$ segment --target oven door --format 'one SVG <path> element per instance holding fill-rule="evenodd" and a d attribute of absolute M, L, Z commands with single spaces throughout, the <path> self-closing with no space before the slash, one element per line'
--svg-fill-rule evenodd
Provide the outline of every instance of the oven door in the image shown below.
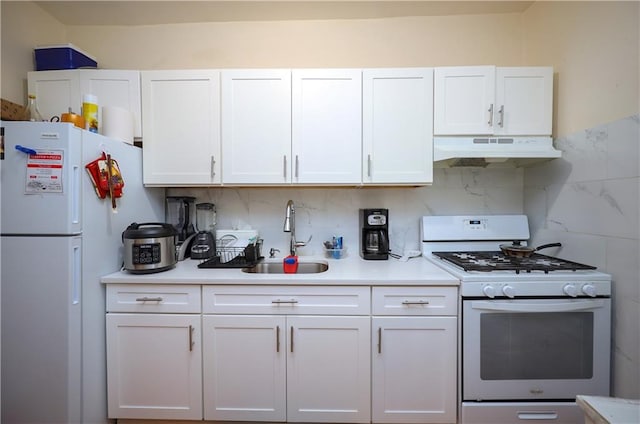
<path fill-rule="evenodd" d="M 610 354 L 610 298 L 595 299 L 463 300 L 463 358 L 463 400 L 474 401 L 491 400 L 575 399 L 576 394 L 609 396 Z"/>

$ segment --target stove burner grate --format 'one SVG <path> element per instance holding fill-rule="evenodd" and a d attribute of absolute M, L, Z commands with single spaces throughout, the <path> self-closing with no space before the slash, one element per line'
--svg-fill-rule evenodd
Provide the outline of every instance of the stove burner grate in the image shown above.
<path fill-rule="evenodd" d="M 508 256 L 500 251 L 469 251 L 465 252 L 433 252 L 434 255 L 461 268 L 465 271 L 478 271 L 482 272 L 501 271 L 515 271 L 516 275 L 522 272 L 543 271 L 545 274 L 553 271 L 564 270 L 576 271 L 579 270 L 594 270 L 596 267 L 535 253 L 527 257 L 514 257 Z"/>

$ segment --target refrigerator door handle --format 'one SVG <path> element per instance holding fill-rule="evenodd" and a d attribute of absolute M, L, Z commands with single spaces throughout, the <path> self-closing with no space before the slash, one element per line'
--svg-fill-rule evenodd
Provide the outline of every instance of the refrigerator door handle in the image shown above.
<path fill-rule="evenodd" d="M 71 211 L 72 209 L 71 215 L 72 223 L 76 224 L 80 223 L 81 209 L 81 190 L 82 190 L 80 178 L 80 166 L 74 165 L 72 169 L 71 194 L 72 198 L 71 199 Z"/>
<path fill-rule="evenodd" d="M 81 276 L 81 246 L 73 246 L 72 259 L 72 278 L 71 303 L 75 305 L 79 304 L 81 295 L 80 291 L 82 274 Z"/>

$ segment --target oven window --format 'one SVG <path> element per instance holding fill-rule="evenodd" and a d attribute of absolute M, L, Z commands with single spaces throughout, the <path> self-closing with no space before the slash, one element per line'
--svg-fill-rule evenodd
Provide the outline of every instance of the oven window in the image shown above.
<path fill-rule="evenodd" d="M 480 329 L 481 351 L 481 380 L 560 379 L 591 379 L 593 370 L 593 351 L 594 317 L 592 312 L 559 312 L 555 313 L 481 313 Z"/>

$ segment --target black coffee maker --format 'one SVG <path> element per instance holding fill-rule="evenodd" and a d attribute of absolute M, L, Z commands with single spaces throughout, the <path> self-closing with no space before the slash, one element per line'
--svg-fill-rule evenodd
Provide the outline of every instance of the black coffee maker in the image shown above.
<path fill-rule="evenodd" d="M 360 230 L 361 234 L 360 239 L 360 254 L 363 259 L 368 260 L 387 260 L 389 252 L 388 225 L 388 209 L 360 209 L 359 214 Z"/>

